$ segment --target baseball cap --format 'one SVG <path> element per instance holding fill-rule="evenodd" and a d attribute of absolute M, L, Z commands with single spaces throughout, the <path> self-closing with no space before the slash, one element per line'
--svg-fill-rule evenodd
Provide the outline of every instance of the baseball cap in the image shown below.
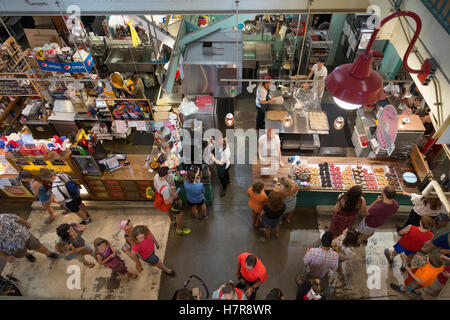
<path fill-rule="evenodd" d="M 272 80 L 272 77 L 268 75 L 267 75 L 263 77 L 263 80 Z"/>
<path fill-rule="evenodd" d="M 32 177 L 32 175 L 30 171 L 26 170 L 21 170 L 19 173 L 18 177 L 16 178 L 19 180 L 27 179 Z"/>
<path fill-rule="evenodd" d="M 45 168 L 41 168 L 39 172 L 39 174 L 38 176 L 43 179 L 49 179 L 53 177 L 54 173 L 52 170 Z"/>

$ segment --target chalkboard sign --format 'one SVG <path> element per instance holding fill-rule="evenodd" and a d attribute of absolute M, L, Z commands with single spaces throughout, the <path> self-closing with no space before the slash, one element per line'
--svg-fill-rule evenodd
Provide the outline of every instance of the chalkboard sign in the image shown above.
<path fill-rule="evenodd" d="M 39 96 L 38 91 L 34 85 L 34 84 L 30 79 L 28 75 L 24 73 L 0 73 L 0 96 Z M 13 79 L 18 81 L 11 80 Z"/>
<path fill-rule="evenodd" d="M 42 160 L 32 160 L 31 163 L 32 161 L 33 165 L 38 166 L 45 166 L 47 165 L 46 161 Z"/>
<path fill-rule="evenodd" d="M 61 160 L 52 160 L 51 163 L 53 166 L 64 166 L 65 164 L 65 162 Z"/>

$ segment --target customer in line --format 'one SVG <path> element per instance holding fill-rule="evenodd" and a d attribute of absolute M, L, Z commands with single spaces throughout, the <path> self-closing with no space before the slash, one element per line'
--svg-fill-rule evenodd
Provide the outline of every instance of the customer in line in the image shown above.
<path fill-rule="evenodd" d="M 397 232 L 409 225 L 412 225 L 418 227 L 421 219 L 423 216 L 438 217 L 442 210 L 442 204 L 439 198 L 424 197 L 424 196 L 419 194 L 413 193 L 408 193 L 404 191 L 401 193 L 405 196 L 410 197 L 413 207 L 410 212 L 409 216 L 406 222 L 401 226 L 396 225 Z"/>
<path fill-rule="evenodd" d="M 317 248 L 307 248 L 307 252 L 303 258 L 303 262 L 305 267 L 305 271 L 302 276 L 301 280 L 307 280 L 311 278 L 315 278 L 324 279 L 327 274 L 331 271 L 337 271 L 338 266 L 339 262 L 339 254 L 331 249 L 332 241 L 332 234 L 328 231 L 323 234 L 321 241 L 321 246 Z M 297 277 L 297 284 L 301 284 L 300 277 Z"/>
<path fill-rule="evenodd" d="M 340 236 L 345 229 L 353 227 L 355 221 L 361 211 L 365 213 L 366 211 L 366 202 L 362 194 L 362 190 L 361 186 L 356 185 L 358 186 L 354 186 L 346 192 L 339 195 L 338 200 L 335 206 L 332 217 L 331 224 L 328 231 L 332 232 L 333 238 Z"/>
<path fill-rule="evenodd" d="M 254 255 L 248 252 L 244 252 L 238 256 L 237 273 L 237 278 L 240 282 L 235 287 L 244 290 L 246 295 L 249 300 L 255 300 L 256 294 L 259 288 L 263 283 L 267 281 L 267 272 L 265 267 L 261 260 Z"/>
<path fill-rule="evenodd" d="M 397 202 L 394 198 L 396 194 L 395 188 L 391 186 L 386 186 L 383 190 L 381 195 L 368 207 L 367 212 L 368 212 L 357 228 L 360 234 L 358 242 L 361 243 L 367 244 L 368 238 L 372 236 L 376 230 L 378 228 L 384 225 L 388 218 L 394 215 L 397 211 L 399 207 Z"/>
<path fill-rule="evenodd" d="M 409 225 L 398 232 L 401 236 L 400 240 L 394 245 L 394 250 L 391 252 L 387 247 L 384 252 L 384 253 L 390 265 L 392 265 L 395 257 L 399 254 L 404 253 L 406 256 L 406 265 L 410 267 L 411 262 L 418 251 L 420 251 L 425 243 L 433 239 L 433 234 L 430 229 L 433 229 L 435 224 L 433 219 L 429 216 L 425 216 L 421 218 L 419 223 L 419 227 L 413 225 Z M 405 266 L 402 266 L 400 271 L 405 272 Z"/>
<path fill-rule="evenodd" d="M 177 205 L 179 198 L 178 194 L 175 187 L 172 182 L 172 179 L 168 180 L 169 172 L 169 167 L 160 167 L 157 173 L 154 178 L 155 196 L 155 207 L 160 210 L 167 213 L 171 221 L 171 224 L 176 224 L 176 233 L 179 235 L 187 235 L 191 233 L 191 229 L 183 227 L 183 213 L 182 208 Z"/>
<path fill-rule="evenodd" d="M 0 258 L 8 262 L 15 262 L 16 258 L 21 258 L 26 257 L 31 262 L 35 262 L 36 259 L 28 250 L 36 251 L 52 259 L 60 258 L 58 254 L 51 252 L 30 232 L 31 224 L 27 221 L 14 214 L 4 214 L 0 214 Z"/>
<path fill-rule="evenodd" d="M 296 182 L 294 182 L 290 179 L 286 177 L 282 177 L 280 180 L 280 185 L 275 186 L 274 191 L 280 192 L 284 198 L 284 203 L 286 207 L 285 213 L 281 216 L 280 223 L 281 225 L 285 218 L 287 223 L 290 223 L 292 217 L 295 212 L 297 200 L 297 195 L 301 186 Z"/>
<path fill-rule="evenodd" d="M 339 261 L 343 262 L 343 261 L 351 259 L 355 256 L 353 249 L 358 246 L 358 233 L 355 229 L 351 228 L 346 228 L 343 233 L 332 241 L 332 247 L 339 255 Z"/>
<path fill-rule="evenodd" d="M 276 240 L 279 238 L 279 228 L 281 217 L 286 210 L 286 206 L 284 203 L 283 195 L 280 193 L 275 191 L 271 191 L 268 196 L 268 200 L 266 204 L 263 208 L 260 215 L 262 224 L 265 229 L 265 233 L 266 239 L 270 240 L 273 233 Z"/>
<path fill-rule="evenodd" d="M 264 189 L 264 182 L 258 181 L 253 183 L 251 187 L 248 190 L 249 201 L 248 204 L 252 212 L 252 222 L 254 227 L 258 227 L 258 223 L 259 217 L 264 206 L 267 202 L 268 197 L 267 196 Z"/>
<path fill-rule="evenodd" d="M 186 175 L 186 179 L 184 182 L 184 186 L 186 193 L 187 202 L 191 206 L 193 214 L 197 223 L 201 221 L 202 217 L 207 218 L 207 210 L 205 202 L 205 189 L 204 184 L 200 182 L 200 178 L 197 172 L 193 170 L 189 170 Z M 198 210 L 200 208 L 202 212 L 202 216 L 200 218 Z"/>
<path fill-rule="evenodd" d="M 296 296 L 296 300 L 325 300 L 323 296 L 324 296 L 324 291 L 321 282 L 322 281 L 318 278 L 313 278 L 310 280 L 303 280 L 298 286 L 297 294 Z"/>
<path fill-rule="evenodd" d="M 450 258 L 450 233 L 447 233 L 443 235 L 438 237 L 432 241 L 426 243 L 423 249 L 421 250 L 428 253 L 437 248 L 440 248 L 439 253 L 445 255 Z"/>
<path fill-rule="evenodd" d="M 131 233 L 130 240 L 132 244 L 132 259 L 135 261 L 138 272 L 142 272 L 143 268 L 140 262 L 142 260 L 152 266 L 155 266 L 162 270 L 164 273 L 170 276 L 175 276 L 175 271 L 166 267 L 155 253 L 155 245 L 158 250 L 161 247 L 150 230 L 147 226 L 139 225 L 133 228 Z"/>
<path fill-rule="evenodd" d="M 221 150 L 216 150 L 216 155 L 210 153 L 210 157 L 216 165 L 218 175 L 222 186 L 222 190 L 220 196 L 220 197 L 224 197 L 227 189 L 227 185 L 230 183 L 229 170 L 231 162 L 231 151 L 229 146 L 227 142 L 227 138 L 223 138 L 222 143 Z M 221 142 L 219 138 L 219 145 Z"/>

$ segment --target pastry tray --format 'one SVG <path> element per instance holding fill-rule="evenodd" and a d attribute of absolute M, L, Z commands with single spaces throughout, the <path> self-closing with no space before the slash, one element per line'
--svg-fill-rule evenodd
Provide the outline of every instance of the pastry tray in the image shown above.
<path fill-rule="evenodd" d="M 326 112 L 322 111 L 311 111 L 309 112 L 308 113 L 308 123 L 310 130 L 321 130 L 328 131 L 329 129 L 329 125 L 328 118 Z M 324 116 L 325 120 L 322 124 L 324 125 L 322 126 L 318 125 L 312 121 L 311 120 L 311 119 L 315 114 L 319 115 L 320 114 Z"/>

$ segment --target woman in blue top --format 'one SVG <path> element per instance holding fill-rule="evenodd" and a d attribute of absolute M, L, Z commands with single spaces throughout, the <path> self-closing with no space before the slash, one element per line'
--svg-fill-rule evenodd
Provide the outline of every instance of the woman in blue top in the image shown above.
<path fill-rule="evenodd" d="M 36 176 L 33 176 L 29 170 L 23 170 L 19 173 L 18 180 L 29 183 L 31 189 L 34 195 L 35 199 L 38 199 L 47 212 L 48 212 L 49 216 L 45 221 L 46 225 L 52 223 L 55 219 L 54 212 L 51 207 L 51 203 L 55 202 L 54 197 L 51 192 L 51 182 L 48 182 Z"/>
<path fill-rule="evenodd" d="M 197 223 L 201 220 L 198 213 L 198 208 L 200 207 L 205 218 L 208 216 L 205 201 L 205 189 L 203 183 L 201 183 L 198 175 L 198 171 L 196 172 L 191 170 L 187 172 L 187 179 L 184 183 L 184 187 L 186 192 L 187 201 L 189 205 L 191 205 L 193 214 Z"/>

